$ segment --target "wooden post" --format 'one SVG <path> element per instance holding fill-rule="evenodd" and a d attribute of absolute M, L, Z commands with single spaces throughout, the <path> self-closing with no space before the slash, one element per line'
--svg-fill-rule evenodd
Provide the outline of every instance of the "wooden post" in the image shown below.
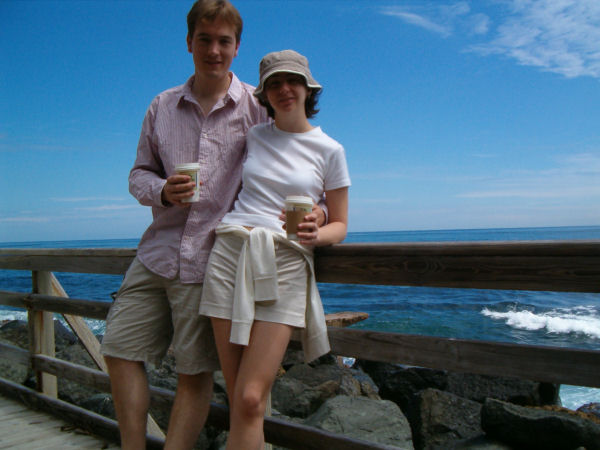
<path fill-rule="evenodd" d="M 88 326 L 82 317 L 68 314 L 62 314 L 66 321 L 96 364 L 103 372 L 109 372 L 104 359 L 100 352 L 100 343 Z M 148 414 L 147 421 L 147 433 L 152 436 L 159 437 L 164 439 L 165 435 L 159 426 L 150 414 Z M 51 273 L 52 295 L 68 298 L 68 295 L 56 277 Z"/>
<path fill-rule="evenodd" d="M 41 354 L 52 357 L 55 357 L 55 345 L 53 313 L 45 311 L 35 311 L 29 308 L 28 313 L 29 345 L 31 354 Z M 52 291 L 52 285 L 51 281 L 52 273 L 44 271 L 32 271 L 32 292 L 42 294 L 51 295 Z M 53 398 L 57 398 L 57 380 L 55 376 L 42 372 L 36 372 L 37 387 L 39 391 Z"/>

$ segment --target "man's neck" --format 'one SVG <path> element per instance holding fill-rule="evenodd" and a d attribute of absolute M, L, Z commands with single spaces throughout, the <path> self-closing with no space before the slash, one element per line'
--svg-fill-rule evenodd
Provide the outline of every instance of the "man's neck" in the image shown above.
<path fill-rule="evenodd" d="M 215 79 L 211 78 L 201 77 L 196 74 L 192 86 L 192 92 L 195 98 L 199 103 L 203 111 L 205 116 L 208 115 L 216 103 L 225 96 L 228 91 L 232 78 L 232 74 L 230 73 L 224 77 Z"/>

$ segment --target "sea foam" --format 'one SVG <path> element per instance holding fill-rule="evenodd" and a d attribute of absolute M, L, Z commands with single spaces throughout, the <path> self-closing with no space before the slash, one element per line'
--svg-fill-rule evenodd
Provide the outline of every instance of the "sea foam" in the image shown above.
<path fill-rule="evenodd" d="M 527 310 L 515 310 L 503 312 L 493 311 L 486 307 L 481 312 L 482 315 L 498 320 L 502 320 L 508 325 L 516 329 L 534 331 L 541 330 L 545 330 L 549 333 L 558 334 L 566 334 L 570 333 L 581 334 L 594 338 L 600 339 L 600 316 L 594 307 L 582 307 L 566 309 L 557 309 L 545 312 L 539 313 Z"/>

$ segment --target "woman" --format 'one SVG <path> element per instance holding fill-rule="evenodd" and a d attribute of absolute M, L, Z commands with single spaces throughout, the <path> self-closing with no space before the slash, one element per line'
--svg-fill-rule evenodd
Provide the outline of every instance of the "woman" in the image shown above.
<path fill-rule="evenodd" d="M 209 259 L 199 314 L 211 317 L 220 362 L 227 386 L 230 410 L 230 431 L 227 449 L 260 449 L 264 442 L 263 421 L 267 398 L 294 329 L 300 329 L 305 357 L 309 361 L 329 351 L 324 315 L 314 276 L 312 248 L 341 242 L 346 237 L 349 177 L 343 147 L 307 121 L 317 113 L 316 105 L 321 86 L 313 79 L 305 57 L 291 49 L 267 54 L 260 63 L 260 82 L 254 93 L 275 121 L 252 128 L 247 137 L 248 153 L 243 170 L 242 189 L 232 211 L 225 216 L 217 229 L 217 238 Z M 300 194 L 311 196 L 313 203 L 324 196 L 328 212 L 328 224 L 319 228 L 312 213 L 299 225 L 298 242 L 288 240 L 282 230 L 281 210 L 286 196 Z"/>

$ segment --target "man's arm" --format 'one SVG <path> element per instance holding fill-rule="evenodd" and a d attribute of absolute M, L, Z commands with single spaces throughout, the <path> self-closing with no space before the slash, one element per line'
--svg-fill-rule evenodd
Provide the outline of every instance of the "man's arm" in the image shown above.
<path fill-rule="evenodd" d="M 162 194 L 163 188 L 167 181 L 162 162 L 158 154 L 158 150 L 152 139 L 154 128 L 154 124 L 157 102 L 155 98 L 148 109 L 143 122 L 137 149 L 136 159 L 134 165 L 129 174 L 129 191 L 143 206 L 169 206 L 163 202 L 163 198 Z"/>

